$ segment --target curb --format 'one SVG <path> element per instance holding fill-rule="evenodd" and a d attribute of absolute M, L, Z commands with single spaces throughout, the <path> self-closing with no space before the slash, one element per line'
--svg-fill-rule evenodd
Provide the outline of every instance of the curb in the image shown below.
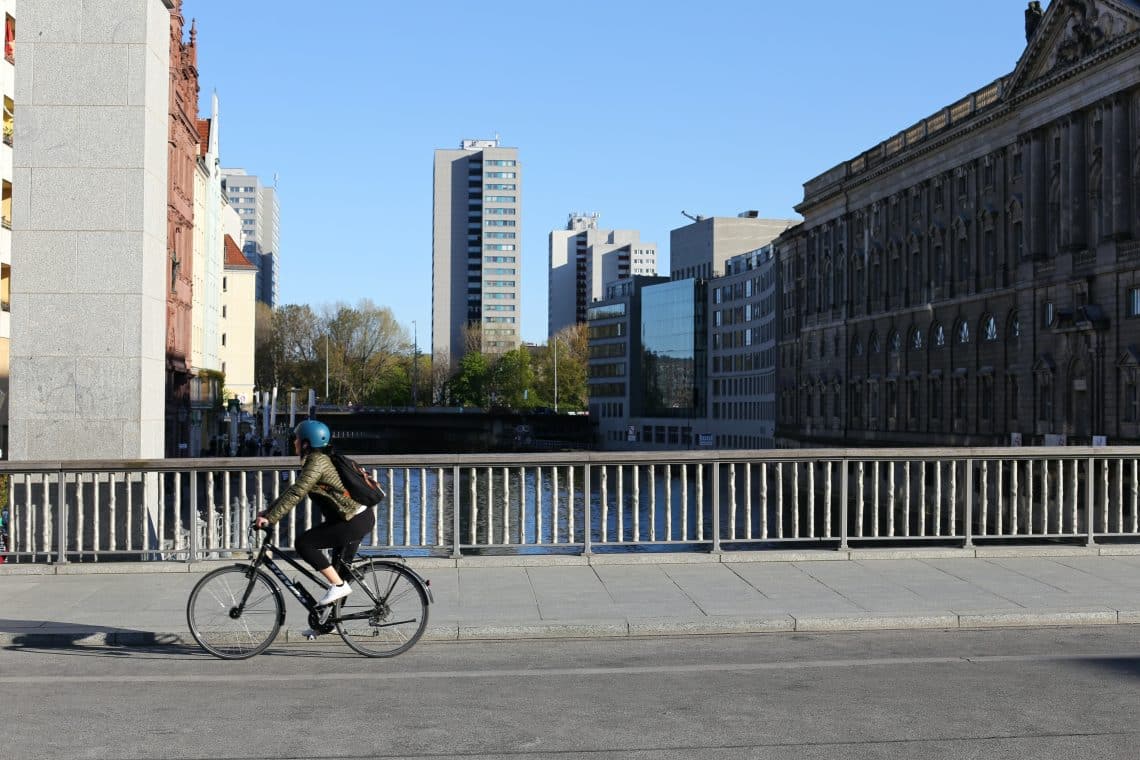
<path fill-rule="evenodd" d="M 701 619 L 650 619 L 604 620 L 575 623 L 557 621 L 522 624 L 494 624 L 437 623 L 429 625 L 422 640 L 434 642 L 557 639 L 626 638 L 661 636 L 720 635 L 792 632 L 847 632 L 901 630 L 972 630 L 1010 628 L 1070 627 L 1140 624 L 1140 610 L 1076 610 L 901 614 L 846 616 L 803 616 L 781 615 L 747 618 L 709 616 Z M 45 631 L 30 629 L 26 632 L 0 632 L 0 648 L 59 648 L 179 646 L 197 648 L 197 644 L 188 632 L 105 631 Z M 311 643 L 297 631 L 284 627 L 275 642 L 278 646 Z M 330 634 L 325 641 L 340 643 L 339 637 Z"/>
<path fill-rule="evenodd" d="M 461 558 L 408 556 L 403 558 L 411 567 L 424 570 L 462 568 L 636 565 L 641 564 L 720 564 L 786 562 L 975 559 L 1074 557 L 1087 556 L 1119 557 L 1140 556 L 1140 544 L 1093 545 L 1086 546 L 1067 545 L 1047 546 L 977 546 L 966 548 L 943 547 L 934 548 L 772 549 L 754 551 L 617 553 L 467 556 Z M 244 552 L 232 558 L 189 562 L 181 561 L 37 564 L 0 564 L 0 577 L 8 575 L 63 575 L 153 573 L 203 573 L 218 567 L 247 561 Z"/>

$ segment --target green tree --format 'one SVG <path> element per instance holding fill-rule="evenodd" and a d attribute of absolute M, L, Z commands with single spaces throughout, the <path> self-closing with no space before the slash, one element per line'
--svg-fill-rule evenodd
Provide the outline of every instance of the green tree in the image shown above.
<path fill-rule="evenodd" d="M 543 405 L 555 407 L 555 375 L 557 375 L 557 406 L 560 411 L 584 411 L 588 405 L 587 375 L 588 357 L 588 337 L 585 325 L 572 325 L 560 331 L 535 354 L 535 386 Z"/>
<path fill-rule="evenodd" d="M 329 337 L 328 367 L 332 400 L 337 403 L 364 403 L 382 376 L 391 369 L 408 345 L 407 331 L 401 327 L 388 307 L 379 307 L 365 298 L 354 307 L 341 303 L 325 307 L 323 315 L 324 330 Z"/>
<path fill-rule="evenodd" d="M 487 406 L 488 398 L 487 394 L 490 377 L 490 366 L 486 357 L 480 352 L 469 352 L 461 359 L 457 371 L 448 382 L 448 395 L 452 404 L 483 407 Z"/>
<path fill-rule="evenodd" d="M 537 399 L 533 398 L 534 375 L 528 350 L 524 348 L 518 348 L 507 352 L 498 357 L 491 369 L 489 394 L 492 406 L 502 406 L 518 409 L 528 408 L 536 405 Z"/>

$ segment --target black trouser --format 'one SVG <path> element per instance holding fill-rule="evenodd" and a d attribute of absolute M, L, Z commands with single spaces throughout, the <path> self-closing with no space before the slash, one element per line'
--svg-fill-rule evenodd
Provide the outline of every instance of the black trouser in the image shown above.
<path fill-rule="evenodd" d="M 332 517 L 325 511 L 325 521 L 298 536 L 295 543 L 295 548 L 302 558 L 319 572 L 331 566 L 332 562 L 323 549 L 334 549 L 334 559 L 349 562 L 355 554 L 362 540 L 372 529 L 375 523 L 375 511 L 368 507 L 361 513 L 346 521 L 338 516 Z"/>

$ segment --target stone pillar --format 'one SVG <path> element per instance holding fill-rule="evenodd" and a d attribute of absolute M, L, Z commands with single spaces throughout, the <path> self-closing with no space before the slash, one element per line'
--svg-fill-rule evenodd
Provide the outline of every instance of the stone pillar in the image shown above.
<path fill-rule="evenodd" d="M 1111 209 L 1112 224 L 1105 231 L 1119 239 L 1127 238 L 1131 229 L 1131 212 L 1132 204 L 1130 175 L 1131 171 L 1130 150 L 1131 142 L 1129 111 L 1130 99 L 1118 96 L 1113 102 L 1112 115 L 1111 143 L 1106 146 L 1105 154 L 1112 153 L 1110 191 L 1106 198 L 1106 207 Z M 1110 174 L 1106 170 L 1106 178 Z"/>
<path fill-rule="evenodd" d="M 11 459 L 18 460 L 161 457 L 163 453 L 165 281 L 170 0 L 107 0 L 97 3 L 61 3 L 54 0 L 30 0 L 20 4 L 20 66 L 16 79 L 17 118 L 14 160 L 13 257 L 11 335 Z"/>
<path fill-rule="evenodd" d="M 1067 159 L 1062 168 L 1063 172 L 1067 173 L 1068 181 L 1064 202 L 1068 203 L 1069 211 L 1067 218 L 1069 226 L 1068 243 L 1071 250 L 1080 250 L 1085 247 L 1087 240 L 1087 206 L 1088 202 L 1087 179 L 1087 161 L 1085 131 L 1085 113 L 1079 111 L 1071 113 L 1068 128 L 1068 150 Z"/>
<path fill-rule="evenodd" d="M 1031 134 L 1025 171 L 1026 205 L 1024 212 L 1024 227 L 1027 249 L 1033 259 L 1045 256 L 1047 247 L 1047 237 L 1045 221 L 1047 198 L 1046 192 L 1049 176 L 1046 168 L 1044 138 L 1041 132 Z"/>

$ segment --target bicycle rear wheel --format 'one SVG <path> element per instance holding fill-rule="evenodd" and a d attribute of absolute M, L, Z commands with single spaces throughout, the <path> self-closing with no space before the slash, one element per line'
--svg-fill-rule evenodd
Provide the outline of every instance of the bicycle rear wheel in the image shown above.
<path fill-rule="evenodd" d="M 418 578 L 401 566 L 387 562 L 366 560 L 354 565 L 354 572 L 361 579 L 353 583 L 355 592 L 338 602 L 336 627 L 339 633 L 349 647 L 361 654 L 370 657 L 393 657 L 410 649 L 422 636 L 428 620 L 428 600 L 426 591 Z"/>
<path fill-rule="evenodd" d="M 187 619 L 191 634 L 198 643 L 211 654 L 222 659 L 245 659 L 264 651 L 275 639 L 282 623 L 284 604 L 279 589 L 266 574 L 258 570 L 250 581 L 248 566 L 232 566 L 220 568 L 206 575 L 197 583 L 190 595 L 187 606 Z"/>

